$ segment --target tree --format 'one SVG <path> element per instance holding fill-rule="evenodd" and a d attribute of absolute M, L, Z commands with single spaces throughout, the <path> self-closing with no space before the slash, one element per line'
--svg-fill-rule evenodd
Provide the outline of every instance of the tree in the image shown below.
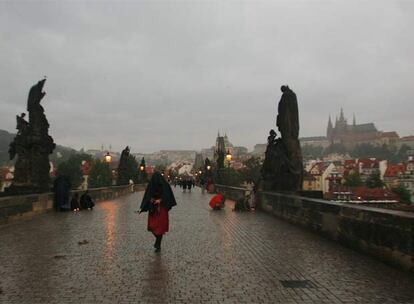
<path fill-rule="evenodd" d="M 214 180 L 219 181 L 224 185 L 237 187 L 240 186 L 243 181 L 243 177 L 241 173 L 233 168 L 231 168 L 227 167 L 219 170 L 215 170 L 215 176 Z M 221 176 L 219 178 L 218 174 L 219 175 Z"/>
<path fill-rule="evenodd" d="M 302 146 L 302 154 L 304 158 L 311 158 L 309 159 L 321 158 L 323 155 L 324 148 L 321 146 L 317 146 L 305 144 L 305 145 Z"/>
<path fill-rule="evenodd" d="M 409 146 L 405 144 L 403 144 L 398 151 L 395 162 L 401 162 L 406 161 L 408 156 L 407 152 L 413 149 Z"/>
<path fill-rule="evenodd" d="M 380 176 L 380 172 L 381 171 L 377 170 L 370 175 L 369 175 L 365 183 L 368 188 L 379 188 L 383 187 L 384 184 L 383 183 Z"/>
<path fill-rule="evenodd" d="M 154 170 L 161 173 L 164 173 L 166 169 L 166 165 L 162 164 L 159 164 L 155 166 Z"/>
<path fill-rule="evenodd" d="M 93 162 L 90 172 L 89 179 L 89 187 L 91 188 L 95 188 L 111 186 L 112 184 L 112 173 L 108 164 L 108 163 L 101 161 L 98 159 Z"/>
<path fill-rule="evenodd" d="M 343 144 L 339 143 L 334 143 L 327 147 L 326 147 L 323 153 L 325 155 L 327 155 L 333 153 L 343 154 L 347 152 L 347 149 Z"/>
<path fill-rule="evenodd" d="M 391 189 L 391 191 L 399 196 L 401 204 L 402 203 L 407 204 L 411 204 L 411 195 L 410 193 L 404 186 L 400 184 L 398 187 L 395 187 Z"/>
<path fill-rule="evenodd" d="M 395 162 L 396 157 L 396 149 L 392 146 L 383 145 L 381 146 L 377 146 L 369 143 L 365 143 L 363 144 L 357 145 L 351 152 L 351 156 L 355 158 L 373 158 L 384 159 Z"/>
<path fill-rule="evenodd" d="M 65 161 L 59 164 L 57 168 L 57 176 L 64 176 L 68 177 L 71 183 L 73 189 L 77 189 L 83 181 L 83 175 L 81 171 L 81 166 L 83 161 L 92 161 L 91 156 L 86 154 L 73 154 Z"/>
<path fill-rule="evenodd" d="M 345 181 L 344 185 L 350 187 L 356 187 L 361 186 L 363 185 L 363 181 L 361 179 L 359 172 L 355 171 L 350 173 L 345 177 Z"/>
<path fill-rule="evenodd" d="M 245 167 L 241 170 L 241 176 L 243 180 L 248 181 L 254 181 L 256 184 L 260 178 L 261 172 L 262 163 L 259 157 L 254 157 L 254 156 L 243 162 L 243 163 Z"/>
<path fill-rule="evenodd" d="M 118 174 L 117 185 L 125 185 L 129 184 L 129 180 L 133 180 L 135 184 L 139 182 L 139 170 L 138 163 L 133 155 L 129 154 L 125 156 L 124 157 L 122 165 L 120 162 L 118 169 Z"/>

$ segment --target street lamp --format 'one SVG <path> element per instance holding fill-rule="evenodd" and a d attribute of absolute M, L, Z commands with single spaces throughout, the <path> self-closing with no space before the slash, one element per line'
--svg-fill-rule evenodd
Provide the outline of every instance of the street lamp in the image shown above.
<path fill-rule="evenodd" d="M 232 157 L 232 155 L 228 149 L 226 156 L 227 164 L 228 162 L 228 166 L 229 168 L 231 163 Z"/>
<path fill-rule="evenodd" d="M 199 173 L 200 176 L 202 173 L 202 171 L 200 169 L 198 173 Z"/>
<path fill-rule="evenodd" d="M 226 155 L 226 159 L 229 163 L 232 159 L 232 156 L 229 150 L 228 150 Z"/>
<path fill-rule="evenodd" d="M 209 165 L 207 165 L 207 170 L 210 170 L 211 168 L 211 166 Z"/>
<path fill-rule="evenodd" d="M 105 162 L 107 163 L 111 163 L 112 159 L 112 157 L 110 153 L 108 152 L 107 152 L 104 158 Z"/>
<path fill-rule="evenodd" d="M 144 165 L 140 165 L 140 170 L 142 173 L 145 169 L 145 166 Z"/>

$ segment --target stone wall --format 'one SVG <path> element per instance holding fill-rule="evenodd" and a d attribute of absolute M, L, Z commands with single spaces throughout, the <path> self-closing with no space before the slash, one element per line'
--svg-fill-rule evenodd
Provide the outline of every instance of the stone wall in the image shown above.
<path fill-rule="evenodd" d="M 16 196 L 0 197 L 0 225 L 10 223 L 17 220 L 29 218 L 35 214 L 49 211 L 53 209 L 53 205 L 54 193 L 43 193 L 41 194 L 37 194 Z M 146 188 L 144 184 L 136 184 L 138 185 L 116 186 L 110 187 L 89 189 L 89 193 L 95 202 L 114 199 L 121 196 L 137 191 L 142 191 Z M 84 190 L 71 191 L 71 194 L 76 193 L 83 194 Z"/>
<path fill-rule="evenodd" d="M 354 205 L 279 193 L 269 192 L 257 192 L 256 197 L 256 202 L 259 209 L 324 236 L 328 238 L 339 242 L 347 246 L 371 255 L 389 264 L 414 273 L 414 213 L 397 211 L 371 207 Z M 243 188 L 229 187 L 217 185 L 217 191 L 225 194 L 228 198 L 236 199 L 245 193 Z"/>

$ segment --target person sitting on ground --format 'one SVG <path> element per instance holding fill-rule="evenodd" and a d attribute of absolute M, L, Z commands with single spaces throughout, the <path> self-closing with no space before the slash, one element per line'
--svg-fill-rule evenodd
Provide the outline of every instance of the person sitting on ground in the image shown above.
<path fill-rule="evenodd" d="M 84 209 L 92 210 L 95 205 L 95 204 L 92 199 L 87 189 L 86 191 L 80 198 L 80 200 L 81 208 Z"/>
<path fill-rule="evenodd" d="M 225 200 L 226 200 L 224 195 L 220 194 L 217 194 L 210 200 L 209 205 L 213 210 L 221 210 L 224 206 Z"/>
<path fill-rule="evenodd" d="M 237 200 L 236 199 L 235 205 L 233 211 L 250 211 L 249 203 L 248 198 L 244 197 L 242 197 Z"/>
<path fill-rule="evenodd" d="M 71 203 L 71 210 L 75 212 L 81 211 L 80 210 L 79 196 L 78 193 L 76 193 L 72 196 Z"/>

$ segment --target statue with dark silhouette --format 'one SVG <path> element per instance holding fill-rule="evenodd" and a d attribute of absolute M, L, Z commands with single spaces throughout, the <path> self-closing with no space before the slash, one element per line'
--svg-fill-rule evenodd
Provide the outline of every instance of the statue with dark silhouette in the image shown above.
<path fill-rule="evenodd" d="M 296 191 L 302 189 L 303 171 L 302 155 L 299 140 L 299 119 L 297 99 L 296 95 L 287 85 L 281 86 L 282 95 L 278 107 L 278 114 L 276 120 L 276 125 L 282 137 L 277 138 L 277 133 L 272 129 L 269 134 L 267 146 L 265 154 L 265 160 L 262 167 L 262 189 L 268 191 Z"/>
<path fill-rule="evenodd" d="M 45 78 L 36 84 L 30 89 L 28 98 L 27 107 L 29 114 L 29 120 L 25 121 L 25 112 L 16 117 L 16 125 L 17 133 L 13 141 L 9 147 L 9 155 L 11 160 L 17 157 L 15 164 L 14 178 L 11 186 L 5 189 L 7 194 L 19 194 L 45 192 L 50 191 L 49 176 L 50 167 L 49 160 L 49 155 L 53 152 L 55 145 L 52 137 L 48 135 L 49 124 L 44 113 L 44 109 L 40 103 L 46 93 L 42 91 L 46 80 Z"/>
<path fill-rule="evenodd" d="M 128 168 L 128 161 L 130 154 L 130 149 L 128 145 L 121 153 L 121 155 L 117 171 L 117 184 L 120 185 L 125 185 L 129 184 L 130 176 Z"/>

